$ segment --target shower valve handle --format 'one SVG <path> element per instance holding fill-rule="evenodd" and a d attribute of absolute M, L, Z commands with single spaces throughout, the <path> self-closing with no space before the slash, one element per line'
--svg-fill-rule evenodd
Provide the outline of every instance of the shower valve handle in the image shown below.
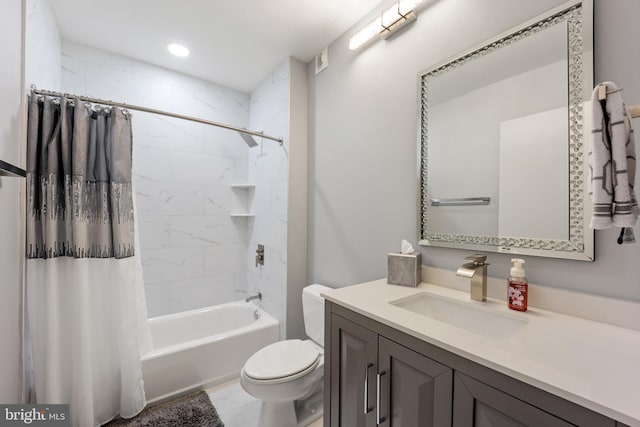
<path fill-rule="evenodd" d="M 258 247 L 256 251 L 256 267 L 258 267 L 258 265 L 264 265 L 264 258 L 265 260 L 264 253 L 264 245 L 260 244 L 258 244 Z"/>

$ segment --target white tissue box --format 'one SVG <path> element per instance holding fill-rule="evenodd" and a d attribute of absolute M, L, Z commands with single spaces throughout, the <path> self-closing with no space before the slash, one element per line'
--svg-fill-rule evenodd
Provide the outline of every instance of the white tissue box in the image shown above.
<path fill-rule="evenodd" d="M 388 253 L 388 269 L 387 284 L 415 287 L 421 282 L 421 253 L 415 252 L 407 254 L 397 253 Z"/>

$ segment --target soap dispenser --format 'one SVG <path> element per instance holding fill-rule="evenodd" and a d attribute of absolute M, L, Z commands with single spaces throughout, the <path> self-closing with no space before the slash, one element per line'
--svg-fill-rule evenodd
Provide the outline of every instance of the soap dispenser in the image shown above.
<path fill-rule="evenodd" d="M 525 262 L 523 259 L 511 259 L 513 265 L 510 271 L 510 275 L 508 281 L 508 305 L 510 309 L 521 311 L 527 311 L 528 285 L 524 270 L 522 266 Z"/>

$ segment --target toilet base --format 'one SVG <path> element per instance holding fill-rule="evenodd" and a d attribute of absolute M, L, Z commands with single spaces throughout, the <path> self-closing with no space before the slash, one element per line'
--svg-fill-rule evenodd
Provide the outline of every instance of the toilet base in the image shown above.
<path fill-rule="evenodd" d="M 295 402 L 297 423 L 298 421 L 298 427 L 305 427 L 323 416 L 323 393 L 321 389 L 307 399 L 301 400 Z"/>
<path fill-rule="evenodd" d="M 300 400 L 293 402 L 284 402 L 262 401 L 258 427 L 305 427 L 314 421 L 322 417 L 323 411 L 323 399 L 322 390 L 320 390 L 304 400 Z"/>
<path fill-rule="evenodd" d="M 261 409 L 258 427 L 296 427 L 298 426 L 294 402 L 267 402 L 263 401 L 261 405 Z"/>

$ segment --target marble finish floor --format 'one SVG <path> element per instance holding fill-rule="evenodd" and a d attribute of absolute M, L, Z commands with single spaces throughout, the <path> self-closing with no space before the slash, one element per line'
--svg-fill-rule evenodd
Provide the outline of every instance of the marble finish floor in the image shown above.
<path fill-rule="evenodd" d="M 260 408 L 260 401 L 251 396 L 244 391 L 241 386 L 238 379 L 210 388 L 206 390 L 209 396 L 225 425 L 225 427 L 257 427 Z M 310 427 L 322 427 L 322 418 L 307 426 Z"/>

